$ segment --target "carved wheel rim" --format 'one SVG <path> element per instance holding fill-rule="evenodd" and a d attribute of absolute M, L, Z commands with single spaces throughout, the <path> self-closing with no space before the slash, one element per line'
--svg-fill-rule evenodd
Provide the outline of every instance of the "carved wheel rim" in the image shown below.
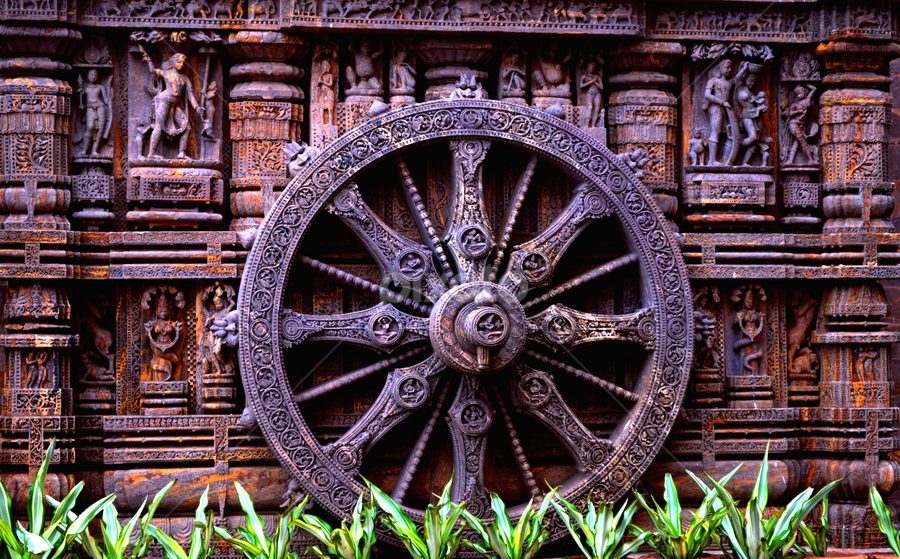
<path fill-rule="evenodd" d="M 282 464 L 316 501 L 338 517 L 347 517 L 364 485 L 358 471 L 368 446 L 413 413 L 434 430 L 437 417 L 445 419 L 453 443 L 454 500 L 465 499 L 471 511 L 485 518 L 491 514 L 484 486 L 484 449 L 491 426 L 521 412 L 531 416 L 556 436 L 577 464 L 577 472 L 563 483 L 559 494 L 583 507 L 587 499 L 613 501 L 622 496 L 652 462 L 673 425 L 688 381 L 693 336 L 692 307 L 685 267 L 674 238 L 647 190 L 609 150 L 575 127 L 531 108 L 493 101 L 430 102 L 390 112 L 337 139 L 289 185 L 264 220 L 246 264 L 239 299 L 241 376 L 264 437 Z M 404 190 L 421 233 L 421 242 L 399 237 L 367 245 L 360 228 L 353 229 L 384 272 L 391 272 L 396 282 L 415 282 L 424 304 L 382 291 L 381 305 L 340 316 L 303 315 L 282 308 L 291 265 L 298 261 L 318 272 L 340 276 L 335 267 L 298 255 L 298 246 L 316 216 L 327 210 L 348 224 L 365 222 L 368 209 L 353 181 L 367 168 L 386 157 L 401 160 L 403 151 L 434 142 L 450 142 L 456 191 L 466 194 L 455 197 L 444 234 L 428 232 L 429 221 L 402 161 L 397 188 Z M 295 395 L 283 357 L 284 346 L 342 337 L 327 320 L 340 319 L 369 340 L 354 341 L 389 353 L 373 373 L 388 377 L 380 394 L 360 420 L 335 442 L 321 444 L 300 412 L 304 402 L 330 389 L 321 385 Z M 529 167 L 546 160 L 578 182 L 567 208 L 536 239 L 514 247 L 484 219 L 481 174 L 476 169 L 493 141 L 530 153 Z M 638 266 L 642 307 L 629 314 L 597 316 L 553 303 L 553 291 L 568 286 L 552 283 L 552 269 L 586 223 L 603 218 L 618 219 L 627 247 L 626 253 L 589 271 L 587 279 L 601 278 L 624 266 Z M 528 348 L 543 347 L 567 350 L 574 345 L 612 339 L 640 345 L 647 354 L 638 380 L 628 390 Z M 598 436 L 580 422 L 554 384 L 554 377 L 577 376 L 589 389 L 606 391 L 628 408 L 609 437 Z M 543 296 L 544 310 L 534 314 L 530 288 L 555 286 Z M 400 497 L 411 482 L 404 477 L 413 457 L 408 458 L 393 490 Z M 528 456 L 515 455 L 525 481 Z M 550 537 L 562 537 L 565 527 L 554 521 Z M 529 168 L 524 169 L 517 186 L 527 188 Z M 531 477 L 530 488 L 541 492 L 544 481 Z M 412 518 L 421 523 L 422 510 L 406 508 Z M 500 248 L 506 249 L 499 268 L 492 264 Z M 410 352 L 403 346 L 412 339 L 421 342 Z M 518 518 L 522 507 L 510 509 Z M 382 538 L 397 543 L 388 533 Z"/>

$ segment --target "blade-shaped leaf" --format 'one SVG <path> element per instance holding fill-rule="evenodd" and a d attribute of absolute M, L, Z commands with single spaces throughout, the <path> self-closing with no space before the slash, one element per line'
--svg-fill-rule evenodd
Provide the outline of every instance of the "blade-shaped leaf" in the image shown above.
<path fill-rule="evenodd" d="M 35 476 L 35 478 L 29 490 L 28 499 L 29 532 L 36 534 L 40 532 L 43 527 L 44 521 L 44 488 L 46 479 L 56 442 L 54 437 L 49 444 L 47 452 Z"/>

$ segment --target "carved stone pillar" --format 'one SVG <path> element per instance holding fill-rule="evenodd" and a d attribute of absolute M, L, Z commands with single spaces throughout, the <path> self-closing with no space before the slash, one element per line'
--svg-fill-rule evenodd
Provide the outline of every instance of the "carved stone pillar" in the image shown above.
<path fill-rule="evenodd" d="M 71 70 L 71 66 L 56 59 L 71 53 L 81 34 L 72 29 L 0 26 L 0 56 L 6 57 L 0 63 L 0 96 L 3 102 L 0 112 L 0 144 L 2 152 L 2 178 L 0 182 L 0 228 L 25 230 L 44 229 L 68 230 L 71 226 L 66 215 L 70 203 L 69 142 L 72 88 L 66 80 L 59 78 L 60 74 Z"/>
<path fill-rule="evenodd" d="M 22 254 L 24 262 L 9 263 L 6 273 L 21 280 L 11 282 L 1 319 L 5 327 L 0 343 L 6 350 L 3 414 L 21 418 L 10 433 L 8 424 L 0 436 L 8 441 L 11 448 L 16 437 L 27 436 L 27 455 L 14 460 L 36 468 L 43 459 L 46 431 L 65 432 L 73 429 L 70 351 L 78 345 L 78 335 L 71 332 L 69 303 L 65 291 L 48 282 L 35 282 L 36 278 L 65 277 L 72 272 L 66 264 L 50 261 L 64 251 L 46 249 L 52 245 L 71 244 L 70 223 L 66 215 L 71 199 L 69 172 L 72 88 L 64 76 L 73 68 L 61 60 L 71 55 L 82 35 L 76 30 L 48 27 L 0 25 L 0 177 L 0 230 L 15 230 L 16 249 L 4 248 L 5 252 Z M 61 450 L 58 459 L 68 460 L 68 450 Z"/>
<path fill-rule="evenodd" d="M 676 77 L 665 74 L 687 51 L 681 44 L 672 42 L 644 41 L 636 44 L 620 46 L 613 50 L 610 57 L 610 65 L 619 72 L 610 77 L 610 85 L 617 90 L 610 95 L 609 108 L 610 149 L 615 153 L 624 153 L 630 150 L 642 149 L 650 158 L 650 162 L 643 170 L 642 181 L 652 190 L 655 200 L 671 223 L 677 211 L 676 155 L 677 135 L 677 98 L 662 88 L 676 84 Z"/>
<path fill-rule="evenodd" d="M 900 54 L 900 46 L 892 43 L 861 44 L 839 40 L 820 44 L 816 51 L 823 59 L 827 73 L 822 82 L 828 89 L 820 98 L 821 151 L 824 224 L 822 233 L 860 238 L 860 233 L 866 233 L 865 254 L 874 261 L 880 235 L 895 231 L 888 218 L 893 208 L 893 183 L 888 182 L 888 147 L 892 100 L 889 92 L 888 61 Z M 830 461 L 832 466 L 841 465 L 850 471 L 866 472 L 865 476 L 854 476 L 866 486 L 876 485 L 891 491 L 892 479 L 878 466 L 884 456 L 879 443 L 879 420 L 875 408 L 888 408 L 891 404 L 890 346 L 898 340 L 897 333 L 884 331 L 888 304 L 882 285 L 870 280 L 859 280 L 829 287 L 825 293 L 812 339 L 821 360 L 820 396 L 819 405 L 824 408 L 871 408 L 854 411 L 866 418 L 866 439 L 872 441 L 857 455 Z M 866 546 L 868 538 L 865 518 L 868 513 L 866 493 L 851 487 L 829 511 L 831 525 L 840 527 L 831 534 L 837 545 L 852 547 Z M 856 11 L 848 5 L 840 17 L 827 13 L 838 36 L 857 28 Z"/>
<path fill-rule="evenodd" d="M 239 83 L 230 91 L 229 117 L 232 146 L 232 171 L 230 200 L 233 219 L 230 229 L 243 230 L 258 226 L 270 205 L 274 203 L 276 188 L 279 192 L 289 181 L 284 150 L 292 141 L 300 141 L 300 128 L 303 118 L 303 109 L 300 103 L 305 97 L 301 88 L 291 83 L 303 77 L 303 70 L 285 62 L 302 54 L 305 49 L 303 40 L 298 36 L 272 32 L 243 31 L 229 35 L 225 42 L 229 52 L 239 62 L 231 68 L 229 75 Z"/>
<path fill-rule="evenodd" d="M 892 98 L 887 88 L 891 80 L 886 73 L 889 60 L 900 54 L 900 44 L 860 44 L 838 41 L 821 44 L 815 52 L 824 57 L 827 72 L 823 84 L 833 87 L 821 95 L 820 121 L 822 129 L 822 171 L 824 196 L 823 205 L 826 221 L 822 232 L 826 234 L 853 232 L 893 232 L 893 227 L 888 219 L 893 209 L 893 183 L 887 181 L 887 154 Z"/>

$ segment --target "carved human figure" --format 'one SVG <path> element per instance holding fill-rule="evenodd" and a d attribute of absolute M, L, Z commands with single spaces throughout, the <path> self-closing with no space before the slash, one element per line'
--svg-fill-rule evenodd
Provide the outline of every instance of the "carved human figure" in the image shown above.
<path fill-rule="evenodd" d="M 517 48 L 511 48 L 506 54 L 501 64 L 500 70 L 501 80 L 501 91 L 502 97 L 520 98 L 525 96 L 525 69 L 522 63 L 522 52 Z"/>
<path fill-rule="evenodd" d="M 114 365 L 115 353 L 113 348 L 114 338 L 112 332 L 101 325 L 106 305 L 105 300 L 101 299 L 101 305 L 99 306 L 90 301 L 85 301 L 84 306 L 85 311 L 82 316 L 84 326 L 93 341 L 94 348 L 83 348 L 82 359 L 85 366 L 85 377 L 81 380 L 94 381 L 102 381 L 115 380 L 115 369 Z"/>
<path fill-rule="evenodd" d="M 758 308 L 759 303 L 766 300 L 765 291 L 756 285 L 734 289 L 731 300 L 740 306 L 734 316 L 734 325 L 739 331 L 739 338 L 733 345 L 734 350 L 739 353 L 741 359 L 742 371 L 746 371 L 748 375 L 755 376 L 761 374 L 757 369 L 757 363 L 763 354 L 757 339 L 764 327 L 765 316 Z M 758 298 L 756 292 L 760 293 Z"/>
<path fill-rule="evenodd" d="M 570 51 L 563 55 L 559 52 L 559 48 L 555 43 L 551 43 L 546 52 L 538 57 L 538 67 L 533 73 L 533 78 L 535 89 L 535 95 L 558 97 L 568 97 L 571 92 L 571 80 L 564 65 L 570 61 L 572 55 Z"/>
<path fill-rule="evenodd" d="M 732 131 L 725 128 L 734 121 L 734 114 L 730 101 L 732 92 L 733 82 L 730 78 L 732 66 L 731 60 L 726 59 L 719 62 L 711 71 L 704 92 L 701 108 L 706 111 L 710 127 L 708 140 L 709 152 L 709 165 L 721 165 L 719 149 L 720 138 L 724 132 L 731 138 Z"/>
<path fill-rule="evenodd" d="M 786 129 L 788 133 L 785 135 L 786 145 L 783 161 L 784 165 L 789 166 L 794 164 L 798 150 L 802 151 L 809 165 L 817 165 L 819 161 L 817 147 L 810 145 L 808 139 L 818 133 L 818 125 L 814 123 L 807 127 L 807 116 L 812 106 L 816 86 L 809 84 L 796 85 L 793 91 L 796 100 L 788 106 L 781 116 L 786 119 Z"/>
<path fill-rule="evenodd" d="M 201 293 L 202 317 L 201 338 L 199 342 L 200 369 L 201 375 L 232 376 L 235 372 L 235 365 L 233 357 L 225 347 L 223 340 L 223 331 L 228 322 L 227 316 L 234 308 L 236 304 L 234 288 L 218 282 L 209 286 Z"/>
<path fill-rule="evenodd" d="M 589 108 L 588 126 L 593 128 L 601 126 L 602 92 L 603 87 L 602 82 L 602 77 L 599 72 L 597 62 L 592 60 L 587 63 L 578 85 L 583 92 Z"/>
<path fill-rule="evenodd" d="M 706 142 L 703 138 L 703 132 L 699 129 L 695 129 L 688 143 L 688 154 L 691 161 L 691 165 L 702 165 L 704 162 L 704 154 L 706 150 Z"/>
<path fill-rule="evenodd" d="M 98 82 L 98 73 L 96 69 L 90 69 L 87 74 L 85 82 L 79 75 L 79 95 L 80 107 L 84 112 L 85 126 L 83 155 L 99 156 L 99 150 L 109 137 L 110 126 L 111 96 L 107 86 Z"/>
<path fill-rule="evenodd" d="M 335 123 L 334 105 L 336 100 L 335 79 L 335 74 L 332 62 L 329 56 L 321 59 L 317 86 L 318 90 L 318 98 L 323 107 L 322 114 L 322 124 L 327 125 Z"/>
<path fill-rule="evenodd" d="M 715 331 L 716 319 L 712 309 L 713 302 L 720 302 L 719 292 L 716 287 L 702 287 L 695 298 L 695 309 L 694 313 L 695 323 L 695 343 L 696 349 L 694 361 L 694 366 L 698 369 L 714 369 L 719 367 L 719 355 L 715 347 Z"/>
<path fill-rule="evenodd" d="M 409 47 L 405 44 L 399 44 L 394 51 L 394 55 L 391 65 L 391 93 L 397 95 L 411 95 L 415 94 L 416 78 L 415 69 L 409 61 Z"/>
<path fill-rule="evenodd" d="M 205 114 L 203 120 L 203 126 L 201 130 L 201 135 L 213 139 L 213 125 L 215 117 L 215 101 L 218 94 L 218 89 L 217 82 L 214 80 L 208 84 L 206 91 L 203 95 L 203 102 Z"/>
<path fill-rule="evenodd" d="M 790 293 L 788 304 L 792 311 L 792 319 L 787 330 L 788 362 L 789 369 L 792 370 L 796 354 L 809 342 L 809 329 L 816 315 L 818 301 L 804 291 L 796 290 Z"/>
<path fill-rule="evenodd" d="M 26 353 L 24 357 L 25 365 L 25 376 L 23 384 L 25 389 L 44 389 L 48 388 L 49 373 L 46 364 L 49 358 L 48 351 L 30 351 Z"/>
<path fill-rule="evenodd" d="M 880 356 L 876 346 L 857 346 L 854 350 L 855 357 L 853 365 L 853 380 L 857 382 L 870 382 L 875 380 L 875 370 L 876 359 Z"/>
<path fill-rule="evenodd" d="M 364 38 L 360 40 L 358 51 L 351 42 L 348 49 L 354 57 L 354 62 L 346 68 L 346 75 L 348 83 L 348 93 L 356 93 L 379 94 L 383 91 L 383 84 L 377 70 L 377 59 L 384 53 L 381 48 L 374 52 L 368 39 Z"/>
<path fill-rule="evenodd" d="M 181 72 L 184 67 L 186 56 L 180 53 L 173 54 L 168 60 L 164 62 L 161 69 L 156 68 L 148 53 L 141 48 L 143 59 L 148 65 L 150 73 L 162 79 L 165 87 L 154 96 L 151 105 L 151 112 L 153 119 L 148 128 L 152 130 L 147 158 L 162 159 L 160 143 L 163 137 L 179 140 L 177 159 L 190 159 L 186 154 L 191 127 L 190 118 L 186 111 L 185 102 L 198 113 L 201 119 L 205 119 L 205 109 L 199 105 L 195 96 L 191 80 Z"/>
<path fill-rule="evenodd" d="M 739 116 L 745 134 L 740 143 L 744 152 L 742 164 L 746 166 L 755 154 L 760 144 L 761 116 L 768 108 L 768 103 L 764 90 L 754 94 L 752 90 L 754 86 L 759 72 L 762 68 L 760 64 L 751 63 L 744 61 L 740 66 L 735 78 L 737 85 L 735 96 L 740 106 L 740 112 Z"/>
<path fill-rule="evenodd" d="M 173 350 L 180 340 L 183 327 L 183 323 L 172 318 L 172 313 L 169 290 L 160 290 L 156 302 L 156 306 L 152 318 L 145 323 L 144 327 L 152 353 L 149 364 L 149 377 L 155 381 L 170 381 L 173 375 L 175 366 L 180 360 L 180 356 Z M 178 290 L 174 295 L 176 307 L 180 308 L 184 306 L 183 294 Z M 151 295 L 149 290 L 145 294 L 141 305 L 148 309 Z"/>

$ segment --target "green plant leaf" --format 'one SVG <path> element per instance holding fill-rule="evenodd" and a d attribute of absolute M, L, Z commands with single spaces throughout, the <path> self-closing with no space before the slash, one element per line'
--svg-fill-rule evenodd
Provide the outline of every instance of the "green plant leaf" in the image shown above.
<path fill-rule="evenodd" d="M 256 513 L 252 499 L 238 482 L 234 482 L 235 487 L 238 495 L 240 504 L 245 513 L 247 526 L 254 542 L 262 551 L 267 557 L 269 554 L 269 544 L 268 539 L 263 529 L 264 523 L 260 516 Z"/>
<path fill-rule="evenodd" d="M 16 527 L 17 534 L 24 545 L 26 552 L 37 555 L 43 554 L 52 549 L 52 547 L 47 540 L 40 535 L 32 532 L 23 528 L 19 524 Z"/>
<path fill-rule="evenodd" d="M 768 500 L 768 457 L 770 442 L 767 442 L 767 444 L 754 487 L 752 494 L 752 497 L 756 498 L 758 504 L 759 510 L 765 510 Z"/>
<path fill-rule="evenodd" d="M 148 531 L 150 536 L 159 543 L 162 548 L 165 555 L 166 559 L 187 559 L 187 555 L 182 547 L 174 539 L 152 524 L 148 526 Z"/>
<path fill-rule="evenodd" d="M 29 533 L 37 534 L 42 530 L 44 522 L 44 488 L 46 479 L 56 442 L 54 437 L 50 442 L 45 456 L 35 476 L 35 478 L 29 490 L 28 499 L 28 503 Z"/>
<path fill-rule="evenodd" d="M 72 509 L 78 496 L 84 488 L 84 481 L 77 483 L 61 502 L 59 502 L 49 523 L 43 532 L 43 536 L 50 541 L 52 546 L 51 536 L 55 537 L 55 539 L 59 539 L 62 535 L 56 530 L 66 518 L 68 514 Z"/>
<path fill-rule="evenodd" d="M 665 484 L 664 497 L 666 502 L 667 516 L 671 524 L 675 528 L 671 534 L 676 537 L 682 535 L 682 522 L 681 515 L 682 511 L 677 493 L 671 473 L 665 473 Z"/>

